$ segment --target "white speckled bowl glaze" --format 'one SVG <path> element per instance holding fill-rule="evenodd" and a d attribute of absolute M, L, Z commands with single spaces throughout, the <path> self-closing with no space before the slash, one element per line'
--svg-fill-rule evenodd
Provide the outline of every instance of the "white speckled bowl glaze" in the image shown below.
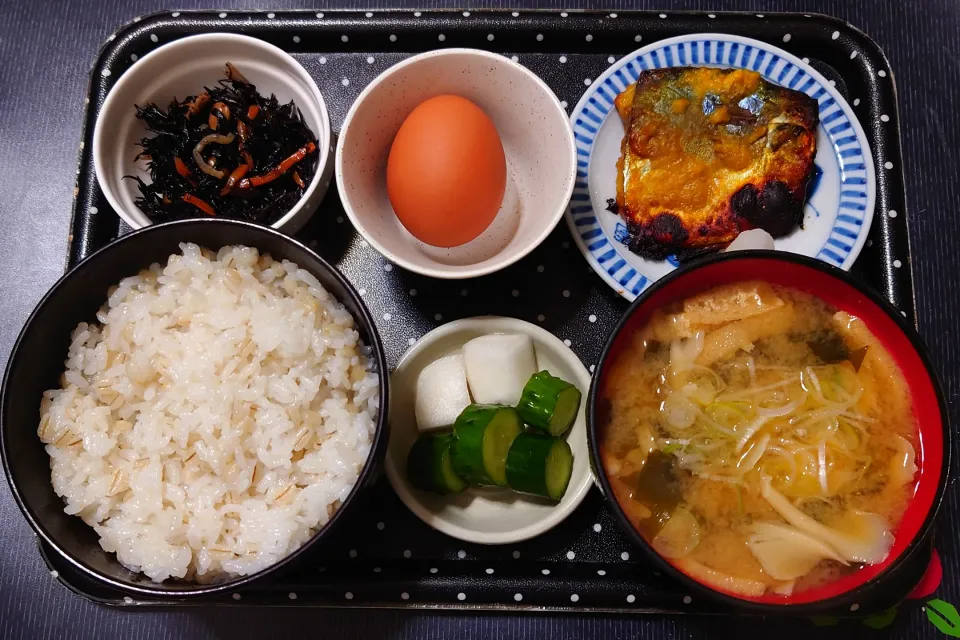
<path fill-rule="evenodd" d="M 347 214 L 359 233 L 385 257 L 406 269 L 436 278 L 455 279 L 476 277 L 497 271 L 523 258 L 547 237 L 563 215 L 573 189 L 576 173 L 576 153 L 567 113 L 549 87 L 531 71 L 501 55 L 470 49 L 441 49 L 412 57 L 383 72 L 361 93 L 347 115 L 338 140 L 335 171 L 338 189 Z M 517 207 L 505 207 L 486 231 L 471 242 L 448 250 L 426 247 L 409 234 L 394 213 L 386 193 L 386 162 L 394 137 L 409 113 L 425 99 L 444 94 L 461 95 L 481 107 L 494 122 L 504 147 L 508 169 L 508 195 L 504 201 L 516 198 Z"/>
<path fill-rule="evenodd" d="M 293 99 L 305 121 L 318 139 L 317 170 L 299 202 L 271 227 L 292 234 L 300 229 L 320 204 L 330 184 L 333 164 L 330 160 L 333 143 L 326 106 L 318 87 L 304 68 L 289 55 L 277 47 L 258 39 L 236 34 L 209 33 L 176 40 L 157 49 L 139 60 L 120 76 L 108 94 L 98 115 L 93 138 L 93 155 L 98 182 L 109 204 L 130 227 L 137 229 L 153 223 L 134 203 L 139 194 L 135 181 L 122 179 L 126 175 L 137 175 L 149 181 L 145 163 L 133 161 L 138 151 L 137 142 L 149 133 L 136 116 L 135 106 L 153 102 L 164 107 L 175 97 L 182 99 L 200 92 L 204 86 L 213 86 L 222 78 L 225 62 L 232 62 L 263 95 L 275 94 L 282 104 Z"/>

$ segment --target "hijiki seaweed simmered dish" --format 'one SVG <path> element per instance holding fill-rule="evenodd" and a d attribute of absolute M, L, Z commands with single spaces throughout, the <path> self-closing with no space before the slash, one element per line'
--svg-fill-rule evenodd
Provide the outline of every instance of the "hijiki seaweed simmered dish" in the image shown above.
<path fill-rule="evenodd" d="M 864 566 L 882 563 L 890 552 L 898 524 L 915 489 L 917 429 L 909 389 L 894 359 L 861 321 L 805 292 L 754 282 L 712 288 L 653 315 L 647 325 L 631 336 L 626 347 L 612 362 L 599 396 L 610 403 L 599 434 L 603 465 L 616 498 L 630 522 L 659 553 L 686 574 L 717 589 L 741 596 L 788 595 L 825 585 Z"/>
<path fill-rule="evenodd" d="M 137 116 L 153 135 L 142 138 L 137 159 L 146 161 L 150 179 L 149 184 L 134 175 L 126 177 L 137 181 L 140 195 L 135 204 L 155 223 L 204 216 L 216 216 L 272 224 L 293 208 L 303 195 L 316 170 L 317 138 L 304 121 L 294 101 L 281 105 L 275 96 L 263 97 L 233 64 L 227 63 L 224 70 L 226 77 L 213 87 L 180 101 L 175 98 L 165 111 L 155 104 L 137 107 Z"/>

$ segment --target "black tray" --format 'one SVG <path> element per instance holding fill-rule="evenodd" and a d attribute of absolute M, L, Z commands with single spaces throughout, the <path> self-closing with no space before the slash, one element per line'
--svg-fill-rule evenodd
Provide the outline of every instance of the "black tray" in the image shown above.
<path fill-rule="evenodd" d="M 835 84 L 850 103 L 869 137 L 877 170 L 877 210 L 868 242 L 852 271 L 915 321 L 894 81 L 885 56 L 873 41 L 847 24 L 825 16 L 793 14 L 620 13 L 507 11 L 437 12 L 387 11 L 324 13 L 175 12 L 152 15 L 121 28 L 103 47 L 93 68 L 78 175 L 67 268 L 128 230 L 101 197 L 91 158 L 93 124 L 109 88 L 136 58 L 175 38 L 210 31 L 239 32 L 264 39 L 290 52 L 312 74 L 325 98 L 335 132 L 361 88 L 386 68 L 410 55 L 439 47 L 475 47 L 510 55 L 540 75 L 571 109 L 585 89 L 584 78 L 596 78 L 615 59 L 658 39 L 694 32 L 726 32 L 765 40 L 802 57 Z M 254 588 L 189 604 L 294 604 L 298 606 L 336 606 L 642 612 L 720 612 L 713 603 L 688 595 L 679 584 L 660 576 L 620 531 L 595 489 L 564 523 L 534 540 L 514 545 L 488 546 L 463 543 L 432 530 L 408 511 L 384 479 L 355 506 L 333 537 L 289 574 Z M 628 305 L 581 258 L 564 223 L 528 258 L 498 274 L 467 281 L 439 281 L 395 269 L 357 235 L 343 213 L 334 183 L 316 215 L 298 236 L 339 268 L 360 290 L 378 324 L 390 363 L 394 365 L 411 343 L 438 324 L 462 317 L 494 313 L 540 323 L 570 345 L 592 371 L 607 336 Z M 77 572 L 63 557 L 41 544 L 44 559 L 63 583 L 86 598 L 114 605 L 184 605 L 179 600 L 134 600 Z M 923 545 L 885 590 L 860 605 L 858 614 L 881 611 L 903 599 L 919 579 L 930 557 L 930 545 Z"/>

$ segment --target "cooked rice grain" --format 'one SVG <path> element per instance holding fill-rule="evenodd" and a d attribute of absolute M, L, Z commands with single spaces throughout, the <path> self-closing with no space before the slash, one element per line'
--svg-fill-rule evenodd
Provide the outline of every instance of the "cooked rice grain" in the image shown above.
<path fill-rule="evenodd" d="M 260 571 L 293 552 L 326 523 L 354 485 L 370 451 L 378 410 L 378 378 L 349 313 L 311 274 L 288 261 L 278 262 L 250 247 L 225 247 L 216 254 L 186 242 L 164 267 L 155 265 L 111 289 L 107 303 L 98 313 L 99 325 L 82 323 L 74 330 L 60 389 L 44 392 L 39 433 L 50 456 L 53 488 L 66 501 L 66 513 L 78 515 L 98 532 L 101 546 L 128 567 L 158 581 L 171 577 L 208 581 Z"/>

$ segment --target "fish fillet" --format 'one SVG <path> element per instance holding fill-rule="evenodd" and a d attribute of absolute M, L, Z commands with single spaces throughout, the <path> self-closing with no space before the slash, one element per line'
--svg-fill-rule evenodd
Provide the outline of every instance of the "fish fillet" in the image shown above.
<path fill-rule="evenodd" d="M 673 253 L 682 257 L 723 246 L 747 229 L 762 228 L 775 237 L 785 236 L 800 226 L 808 187 L 814 171 L 818 102 L 805 94 L 768 83 L 753 71 L 709 68 L 667 68 L 641 72 L 639 79 L 616 98 L 615 106 L 626 126 L 618 166 L 616 209 L 627 225 L 629 249 L 646 258 L 662 259 Z"/>

